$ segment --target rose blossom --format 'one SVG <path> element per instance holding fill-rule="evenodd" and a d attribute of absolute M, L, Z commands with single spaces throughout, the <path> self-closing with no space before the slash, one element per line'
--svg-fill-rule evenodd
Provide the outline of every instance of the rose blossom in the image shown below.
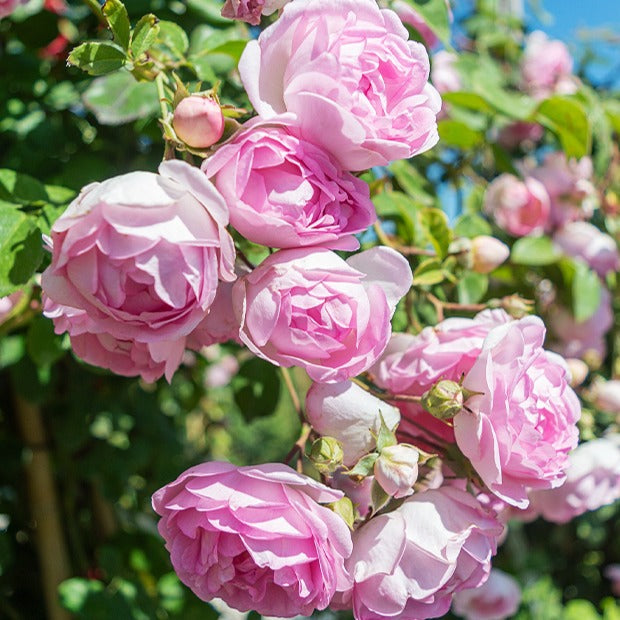
<path fill-rule="evenodd" d="M 381 426 L 381 415 L 390 431 L 398 424 L 400 417 L 399 410 L 367 392 L 359 386 L 349 381 L 338 383 L 313 383 L 306 396 L 306 416 L 313 429 L 321 435 L 333 437 L 341 442 L 344 452 L 343 465 L 352 466 L 363 456 L 375 448 L 375 438 Z"/>
<path fill-rule="evenodd" d="M 542 183 L 550 199 L 550 214 L 547 230 L 554 230 L 568 222 L 589 219 L 594 211 L 596 199 L 596 190 L 591 182 L 593 171 L 592 161 L 588 156 L 578 160 L 567 160 L 564 152 L 553 152 L 547 154 L 541 166 L 529 161 L 523 163 L 521 167 L 524 174 L 528 174 Z"/>
<path fill-rule="evenodd" d="M 257 41 L 249 42 L 240 60 L 239 71 L 250 100 L 261 118 L 271 118 L 285 112 L 292 112 L 304 138 L 324 148 L 335 156 L 345 170 L 361 170 L 418 154 L 431 148 L 438 140 L 436 118 L 442 104 L 437 91 L 428 83 L 429 61 L 423 44 L 407 41 L 408 32 L 393 11 L 379 8 L 374 0 L 341 0 L 337 3 L 320 0 L 288 3 L 277 21 L 261 33 Z"/>
<path fill-rule="evenodd" d="M 412 285 L 412 274 L 408 263 L 401 254 L 387 247 L 376 247 L 353 256 L 345 261 L 329 250 L 321 249 L 282 250 L 271 255 L 250 274 L 238 280 L 233 289 L 234 308 L 241 325 L 240 338 L 255 354 L 277 365 L 288 367 L 296 365 L 303 367 L 314 381 L 331 383 L 345 380 L 366 370 L 383 352 L 391 333 L 390 321 L 397 303 Z"/>
<path fill-rule="evenodd" d="M 536 98 L 543 99 L 554 93 L 571 94 L 577 90 L 577 85 L 572 75 L 573 61 L 567 47 L 562 41 L 549 39 L 543 31 L 534 31 L 527 37 L 526 44 L 521 64 L 521 71 L 522 81 L 525 89 Z"/>
<path fill-rule="evenodd" d="M 17 305 L 18 305 L 24 296 L 24 291 L 19 290 L 9 295 L 4 297 L 0 297 L 0 323 L 5 322 L 12 314 Z"/>
<path fill-rule="evenodd" d="M 159 173 L 134 172 L 87 186 L 55 223 L 51 230 L 52 262 L 42 276 L 45 314 L 55 320 L 56 333 L 69 332 L 75 352 L 87 362 L 102 366 L 124 375 L 141 375 L 150 382 L 165 371 L 168 380 L 180 362 L 187 335 L 201 322 L 213 302 L 220 279 L 233 281 L 234 246 L 226 228 L 228 213 L 223 199 L 198 170 L 181 161 L 168 161 L 160 166 Z"/>
<path fill-rule="evenodd" d="M 241 611 L 253 610 L 263 615 L 285 617 L 300 615 L 309 616 L 316 609 L 326 609 L 336 589 L 345 589 L 351 581 L 343 565 L 352 548 L 350 532 L 343 519 L 319 503 L 330 503 L 343 498 L 342 492 L 331 489 L 281 464 L 240 467 L 221 462 L 208 462 L 191 468 L 153 495 L 153 508 L 162 518 L 157 526 L 170 553 L 173 566 L 180 579 L 198 596 L 206 601 L 219 597 L 232 607 Z"/>
<path fill-rule="evenodd" d="M 500 131 L 497 138 L 499 145 L 506 149 L 511 150 L 521 145 L 525 145 L 532 146 L 541 140 L 544 134 L 544 130 L 542 126 L 536 123 L 532 123 L 524 121 L 515 121 L 504 126 Z"/>
<path fill-rule="evenodd" d="M 607 412 L 615 414 L 620 414 L 620 380 L 616 379 L 617 380 L 601 381 L 596 381 L 592 387 L 593 397 L 595 405 L 600 409 Z"/>
<path fill-rule="evenodd" d="M 514 615 L 518 610 L 521 599 L 521 590 L 517 581 L 511 576 L 498 569 L 493 568 L 486 582 L 477 588 L 464 590 L 455 595 L 453 601 L 453 612 L 467 620 L 504 620 Z"/>
<path fill-rule="evenodd" d="M 443 50 L 436 53 L 432 56 L 431 79 L 433 84 L 439 93 L 458 91 L 462 89 L 462 84 L 460 76 L 455 66 L 458 59 L 456 54 Z"/>
<path fill-rule="evenodd" d="M 212 180 L 229 205 L 231 224 L 250 241 L 271 247 L 284 248 L 320 245 L 334 249 L 355 250 L 360 246 L 353 234 L 366 230 L 376 219 L 375 208 L 370 199 L 368 184 L 347 172 L 325 151 L 299 137 L 294 129 L 285 124 L 267 123 L 257 118 L 246 123 L 237 135 L 202 164 L 202 168 Z"/>
<path fill-rule="evenodd" d="M 19 6 L 25 4 L 28 0 L 0 0 L 0 19 L 8 16 Z"/>
<path fill-rule="evenodd" d="M 397 444 L 383 448 L 374 465 L 374 475 L 376 480 L 387 494 L 398 499 L 409 496 L 413 493 L 413 485 L 417 482 L 419 471 L 418 463 L 420 454 L 416 447 L 406 444 Z"/>
<path fill-rule="evenodd" d="M 352 588 L 342 594 L 337 594 L 332 606 L 338 608 L 352 606 L 355 620 L 373 620 L 383 618 L 425 618 L 441 616 L 448 611 L 453 593 L 463 589 L 475 587 L 483 583 L 489 573 L 491 556 L 496 553 L 496 540 L 502 531 L 502 526 L 468 493 L 454 487 L 443 487 L 414 494 L 395 510 L 376 516 L 353 534 L 353 552 L 346 565 L 354 581 Z"/>
<path fill-rule="evenodd" d="M 611 436 L 588 441 L 579 445 L 570 455 L 566 481 L 561 487 L 549 490 L 530 492 L 531 507 L 546 520 L 555 523 L 565 523 L 584 513 L 612 503 L 620 498 L 620 445 L 618 436 Z"/>
<path fill-rule="evenodd" d="M 221 13 L 222 16 L 230 19 L 238 19 L 249 23 L 253 25 L 260 25 L 261 15 L 270 15 L 284 6 L 290 0 L 226 0 L 225 4 L 222 8 Z"/>
<path fill-rule="evenodd" d="M 620 258 L 615 240 L 610 236 L 602 232 L 595 226 L 587 222 L 580 221 L 578 222 L 569 222 L 557 231 L 553 238 L 554 243 L 560 247 L 564 253 L 572 257 L 581 258 L 603 279 L 609 271 L 617 271 L 620 267 Z"/>
<path fill-rule="evenodd" d="M 487 188 L 484 199 L 484 211 L 493 218 L 499 227 L 514 236 L 518 237 L 541 232 L 548 227 L 550 208 L 550 199 L 543 185 L 534 178 L 527 177 L 522 181 L 512 174 L 504 173 L 492 181 Z"/>
<path fill-rule="evenodd" d="M 490 490 L 509 504 L 522 508 L 528 507 L 527 487 L 535 489 L 556 488 L 565 481 L 568 453 L 577 445 L 578 431 L 576 424 L 580 415 L 579 399 L 569 385 L 569 373 L 564 361 L 558 356 L 542 349 L 546 329 L 540 317 L 529 316 L 492 329 L 485 340 L 480 354 L 463 382 L 464 388 L 479 393 L 466 400 L 467 407 L 453 418 L 456 442 Z"/>
<path fill-rule="evenodd" d="M 599 306 L 595 313 L 589 318 L 582 322 L 577 322 L 569 310 L 559 305 L 554 305 L 549 313 L 549 325 L 554 338 L 551 344 L 550 348 L 565 357 L 585 358 L 590 366 L 598 366 L 606 356 L 606 348 L 605 335 L 613 325 L 614 317 L 611 302 L 611 297 L 607 289 L 602 288 Z"/>
<path fill-rule="evenodd" d="M 508 246 L 494 237 L 486 235 L 480 235 L 471 240 L 471 244 L 472 270 L 478 273 L 485 274 L 489 273 L 498 267 L 507 260 L 510 254 L 510 250 Z"/>

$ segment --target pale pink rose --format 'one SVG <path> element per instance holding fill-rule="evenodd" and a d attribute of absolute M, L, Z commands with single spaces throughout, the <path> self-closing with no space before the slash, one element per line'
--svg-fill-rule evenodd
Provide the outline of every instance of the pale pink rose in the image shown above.
<path fill-rule="evenodd" d="M 502 531 L 502 526 L 469 494 L 456 488 L 444 487 L 414 494 L 395 510 L 374 517 L 353 534 L 353 552 L 346 564 L 354 582 L 350 590 L 337 594 L 331 606 L 337 608 L 352 607 L 356 620 L 375 620 L 383 618 L 425 618 L 441 616 L 448 611 L 453 593 L 466 588 L 476 587 L 484 582 L 490 572 L 490 561 L 496 550 L 496 540 Z"/>
<path fill-rule="evenodd" d="M 620 267 L 620 259 L 616 242 L 613 238 L 588 222 L 579 221 L 567 223 L 554 234 L 553 239 L 554 243 L 560 247 L 564 253 L 572 257 L 583 259 L 602 279 L 611 271 L 617 271 Z"/>
<path fill-rule="evenodd" d="M 617 380 L 601 381 L 597 381 L 592 387 L 594 403 L 598 408 L 609 413 L 620 414 L 620 380 L 616 379 Z"/>
<path fill-rule="evenodd" d="M 231 224 L 250 241 L 270 247 L 287 248 L 306 246 L 322 246 L 334 249 L 355 250 L 360 244 L 352 235 L 363 231 L 377 220 L 367 183 L 347 172 L 324 150 L 299 137 L 295 129 L 284 124 L 262 121 L 256 117 L 244 125 L 238 134 L 203 163 L 202 167 L 224 197 L 229 207 Z"/>
<path fill-rule="evenodd" d="M 604 335 L 612 328 L 614 318 L 609 291 L 602 287 L 599 307 L 591 317 L 582 322 L 577 322 L 569 310 L 559 305 L 553 306 L 548 316 L 550 329 L 554 337 L 549 347 L 566 358 L 584 358 L 589 365 L 598 366 L 606 356 L 607 349 Z"/>
<path fill-rule="evenodd" d="M 566 481 L 561 487 L 543 491 L 531 491 L 530 496 L 532 508 L 547 521 L 558 523 L 565 523 L 583 514 L 614 502 L 620 498 L 620 437 L 616 435 L 592 440 L 582 443 L 570 454 Z"/>
<path fill-rule="evenodd" d="M 518 610 L 521 599 L 521 590 L 517 581 L 511 576 L 498 569 L 493 568 L 486 582 L 475 589 L 462 590 L 455 595 L 453 601 L 453 612 L 467 620 L 504 620 L 513 616 Z"/>
<path fill-rule="evenodd" d="M 432 327 L 428 327 L 416 335 L 400 333 L 394 334 L 380 359 L 370 370 L 373 379 L 378 386 L 394 394 L 408 394 L 420 396 L 441 379 L 459 381 L 462 375 L 470 370 L 482 348 L 484 339 L 493 327 L 512 321 L 511 317 L 503 310 L 487 310 L 481 312 L 472 319 L 460 318 L 450 318 Z"/>
<path fill-rule="evenodd" d="M 526 45 L 521 63 L 521 76 L 524 89 L 536 98 L 545 98 L 556 92 L 563 94 L 571 94 L 577 90 L 576 82 L 571 79 L 573 67 L 573 60 L 565 44 L 558 40 L 550 40 L 543 31 L 534 31 L 526 38 Z"/>
<path fill-rule="evenodd" d="M 578 430 L 576 424 L 580 416 L 579 400 L 569 384 L 570 379 L 568 370 L 562 358 L 543 349 L 546 328 L 539 317 L 529 316 L 517 321 L 495 327 L 485 339 L 481 352 L 462 384 L 469 390 L 480 393 L 468 399 L 465 408 L 453 418 L 456 442 L 489 489 L 507 503 L 522 508 L 528 507 L 527 488 L 537 489 L 556 488 L 565 481 L 569 453 L 578 443 Z"/>
<path fill-rule="evenodd" d="M 19 303 L 22 299 L 24 295 L 23 291 L 19 290 L 7 296 L 0 298 L 0 323 L 5 322 L 11 315 Z"/>
<path fill-rule="evenodd" d="M 393 10 L 398 14 L 402 22 L 414 28 L 420 35 L 427 47 L 432 48 L 438 46 L 439 40 L 420 13 L 413 9 L 411 5 L 401 0 L 396 0 L 392 5 Z M 448 10 L 450 21 L 452 21 L 453 17 L 448 0 L 446 0 L 446 5 Z"/>
<path fill-rule="evenodd" d="M 72 338 L 82 336 L 76 350 L 86 351 L 85 360 L 127 375 L 140 374 L 152 381 L 154 367 L 165 368 L 168 379 L 180 361 L 186 338 L 205 316 L 214 300 L 219 280 L 233 281 L 234 245 L 226 229 L 228 214 L 225 202 L 199 170 L 181 161 L 169 161 L 160 165 L 160 173 L 134 172 L 87 186 L 51 228 L 52 262 L 42 276 L 45 313 L 55 320 L 57 334 L 67 330 Z M 137 356 L 143 361 L 133 370 L 125 363 Z M 153 364 L 146 364 L 144 358 L 151 355 Z M 87 341 L 95 348 L 90 352 Z"/>
<path fill-rule="evenodd" d="M 344 455 L 343 464 L 352 467 L 360 458 L 374 449 L 376 442 L 375 438 L 381 426 L 381 416 L 390 430 L 397 426 L 400 419 L 400 414 L 397 408 L 381 400 L 350 381 L 338 383 L 314 383 L 307 393 L 305 410 L 307 419 L 316 432 L 323 436 L 331 436 L 342 443 Z"/>
<path fill-rule="evenodd" d="M 352 551 L 351 534 L 343 519 L 321 504 L 338 501 L 343 495 L 279 463 L 240 467 L 221 462 L 208 462 L 189 469 L 153 495 L 153 508 L 161 517 L 158 528 L 170 553 L 173 566 L 180 579 L 199 597 L 206 601 L 219 597 L 232 607 L 241 611 L 253 610 L 263 615 L 280 617 L 309 616 L 316 609 L 326 609 L 336 590 L 346 589 L 351 582 L 343 563 Z"/>
<path fill-rule="evenodd" d="M 514 236 L 518 237 L 539 233 L 548 228 L 550 212 L 550 200 L 544 186 L 534 178 L 527 177 L 522 181 L 512 174 L 504 173 L 492 181 L 487 188 L 484 199 L 484 211 L 493 218 L 499 227 Z"/>
<path fill-rule="evenodd" d="M 564 152 L 551 152 L 544 159 L 542 165 L 537 165 L 532 162 L 526 162 L 521 165 L 522 170 L 542 183 L 550 199 L 550 215 L 547 230 L 554 230 L 569 222 L 590 219 L 593 214 L 596 203 L 596 190 L 592 183 L 593 168 L 591 159 L 587 157 L 578 160 L 567 160 Z"/>
<path fill-rule="evenodd" d="M 28 0 L 0 0 L 0 19 L 8 16 L 19 6 L 25 4 Z"/>
<path fill-rule="evenodd" d="M 462 82 L 459 74 L 455 66 L 458 59 L 456 54 L 443 50 L 436 53 L 432 56 L 431 79 L 433 84 L 439 93 L 443 93 L 462 90 Z"/>
<path fill-rule="evenodd" d="M 508 246 L 494 237 L 486 235 L 480 235 L 471 240 L 472 271 L 486 275 L 498 267 L 507 260 L 510 254 L 510 250 Z"/>
<path fill-rule="evenodd" d="M 412 281 L 411 267 L 401 254 L 387 247 L 376 247 L 353 256 L 345 261 L 329 250 L 321 249 L 282 250 L 271 255 L 250 274 L 238 280 L 233 289 L 234 308 L 241 325 L 240 338 L 255 354 L 279 366 L 303 366 L 314 381 L 329 383 L 343 381 L 368 369 L 385 349 L 391 333 L 390 321 L 398 302 L 410 288 Z"/>
<path fill-rule="evenodd" d="M 290 0 L 226 0 L 221 12 L 222 16 L 231 19 L 238 19 L 249 23 L 253 25 L 259 25 L 261 20 L 261 15 L 270 15 L 284 6 Z"/>
<path fill-rule="evenodd" d="M 225 126 L 224 118 L 219 103 L 212 98 L 199 95 L 192 95 L 181 100 L 174 111 L 172 124 L 177 137 L 191 147 L 196 148 L 207 148 L 219 141 L 223 134 Z"/>
<path fill-rule="evenodd" d="M 515 121 L 503 127 L 500 131 L 497 139 L 499 144 L 504 148 L 511 150 L 521 145 L 528 146 L 533 146 L 541 140 L 544 134 L 544 130 L 542 126 L 536 123 L 532 123 L 524 121 Z"/>
<path fill-rule="evenodd" d="M 566 361 L 571 377 L 571 387 L 577 387 L 584 382 L 589 372 L 588 365 L 582 360 L 575 358 L 567 358 Z"/>
<path fill-rule="evenodd" d="M 436 117 L 441 107 L 441 100 L 436 90 L 428 83 L 429 61 L 423 44 L 408 41 L 408 32 L 393 11 L 379 8 L 374 0 L 341 0 L 337 3 L 324 0 L 288 3 L 277 21 L 261 33 L 258 40 L 249 42 L 240 60 L 239 71 L 250 100 L 261 118 L 271 118 L 285 112 L 292 112 L 304 138 L 326 149 L 348 170 L 361 170 L 418 154 L 431 148 L 438 140 Z"/>
<path fill-rule="evenodd" d="M 413 494 L 413 485 L 417 482 L 419 472 L 418 461 L 420 456 L 419 451 L 409 444 L 397 444 L 383 448 L 374 465 L 374 475 L 376 480 L 387 494 L 396 498 L 403 498 Z"/>
<path fill-rule="evenodd" d="M 611 564 L 606 567 L 604 571 L 605 577 L 611 581 L 611 589 L 615 596 L 620 597 L 620 564 Z"/>

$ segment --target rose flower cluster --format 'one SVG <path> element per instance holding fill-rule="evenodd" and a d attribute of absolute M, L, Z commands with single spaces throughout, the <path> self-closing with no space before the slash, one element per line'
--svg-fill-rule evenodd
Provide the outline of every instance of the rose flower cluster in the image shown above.
<path fill-rule="evenodd" d="M 227 0 L 222 15 L 258 25 L 262 14 L 280 13 L 244 51 L 239 64 L 240 77 L 257 114 L 223 142 L 221 117 L 213 126 L 213 102 L 183 100 L 173 126 L 185 143 L 212 147 L 199 168 L 177 159 L 163 162 L 157 174 L 137 171 L 87 186 L 53 226 L 48 243 L 53 258 L 42 279 L 45 315 L 54 320 L 56 332 L 69 334 L 74 352 L 86 362 L 147 381 L 173 376 L 185 351 L 232 339 L 277 367 L 302 367 L 313 381 L 304 406 L 312 443 L 308 454 L 314 478 L 281 463 L 239 467 L 218 461 L 197 465 L 154 494 L 153 505 L 175 572 L 205 602 L 218 597 L 235 609 L 282 617 L 305 615 L 327 608 L 352 610 L 356 619 L 439 617 L 448 611 L 454 598 L 457 611 L 487 606 L 498 619 L 518 606 L 518 587 L 508 575 L 491 570 L 491 560 L 501 542 L 508 512 L 532 511 L 558 519 L 615 499 L 619 467 L 610 465 L 593 483 L 605 487 L 598 501 L 588 497 L 590 455 L 571 451 L 577 446 L 580 406 L 564 359 L 544 348 L 545 328 L 539 317 L 514 318 L 503 310 L 487 310 L 471 318 L 449 318 L 416 334 L 392 333 L 391 320 L 398 303 L 412 288 L 412 271 L 407 258 L 384 245 L 360 252 L 357 236 L 377 220 L 368 184 L 353 173 L 422 153 L 436 144 L 441 99 L 429 80 L 429 59 L 424 45 L 410 40 L 398 15 L 370 0 L 314 0 L 286 2 Z M 525 182 L 509 179 L 487 198 L 498 222 L 514 233 L 574 222 L 574 203 L 588 188 L 586 167 L 551 158 Z M 229 227 L 245 239 L 274 251 L 257 266 L 237 253 Z M 605 449 L 618 454 L 618 445 L 610 440 Z"/>

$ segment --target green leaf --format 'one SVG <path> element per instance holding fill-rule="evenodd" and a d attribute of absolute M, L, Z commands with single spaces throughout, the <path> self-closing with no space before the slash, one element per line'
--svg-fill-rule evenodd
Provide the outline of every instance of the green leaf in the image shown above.
<path fill-rule="evenodd" d="M 281 385 L 280 376 L 277 368 L 261 359 L 257 358 L 251 358 L 243 363 L 232 381 L 235 401 L 244 416 L 249 420 L 259 417 L 273 414 L 280 398 Z"/>
<path fill-rule="evenodd" d="M 441 142 L 445 145 L 463 149 L 470 149 L 476 147 L 484 142 L 484 134 L 471 128 L 463 122 L 449 119 L 445 119 L 438 122 L 438 129 Z"/>
<path fill-rule="evenodd" d="M 36 224 L 35 218 L 28 216 L 17 208 L 5 205 L 0 205 L 0 297 L 8 295 L 27 282 L 40 264 L 43 257 L 43 251 L 41 233 Z"/>
<path fill-rule="evenodd" d="M 608 118 L 611 123 L 613 128 L 616 133 L 620 134 L 620 101 L 613 99 L 603 102 L 603 107 Z"/>
<path fill-rule="evenodd" d="M 450 36 L 451 34 L 449 10 L 445 0 L 405 0 L 411 7 L 420 14 L 428 26 L 433 32 L 446 46 L 450 46 Z"/>
<path fill-rule="evenodd" d="M 486 113 L 487 114 L 493 112 L 493 108 L 488 104 L 484 98 L 477 94 L 470 92 L 458 91 L 460 92 L 450 92 L 442 93 L 442 100 L 448 103 L 468 109 Z"/>
<path fill-rule="evenodd" d="M 248 42 L 247 40 L 234 40 L 230 41 L 227 41 L 208 50 L 208 54 L 222 54 L 230 56 L 237 64 Z"/>
<path fill-rule="evenodd" d="M 435 206 L 436 201 L 434 196 L 428 190 L 428 182 L 412 164 L 406 160 L 399 160 L 390 164 L 389 168 L 401 188 L 417 203 L 421 206 Z"/>
<path fill-rule="evenodd" d="M 461 237 L 472 238 L 482 235 L 492 235 L 492 230 L 491 225 L 482 217 L 476 214 L 463 214 L 457 218 L 454 224 L 453 231 L 455 236 Z"/>
<path fill-rule="evenodd" d="M 131 52 L 134 58 L 137 59 L 148 50 L 155 41 L 159 33 L 159 23 L 157 17 L 152 14 L 147 14 L 140 19 L 133 30 L 131 38 Z"/>
<path fill-rule="evenodd" d="M 581 322 L 585 321 L 593 315 L 599 307 L 601 298 L 601 283 L 596 273 L 589 269 L 588 266 L 580 261 L 574 261 L 576 268 L 572 280 L 571 290 L 572 302 L 572 310 L 576 321 Z"/>
<path fill-rule="evenodd" d="M 447 218 L 444 212 L 436 208 L 425 208 L 419 211 L 418 216 L 420 224 L 427 238 L 434 248 L 439 257 L 444 258 L 447 254 L 449 245 L 452 239 L 452 234 L 448 224 Z"/>
<path fill-rule="evenodd" d="M 389 494 L 383 489 L 376 479 L 374 479 L 371 486 L 371 495 L 372 509 L 373 515 L 384 507 L 385 507 L 391 498 Z"/>
<path fill-rule="evenodd" d="M 231 20 L 222 17 L 221 12 L 222 4 L 221 0 L 187 0 L 187 4 L 189 11 L 193 12 L 205 21 L 219 26 L 226 25 L 230 25 Z"/>
<path fill-rule="evenodd" d="M 72 578 L 61 583 L 58 589 L 61 604 L 68 610 L 75 613 L 79 612 L 84 606 L 89 596 L 95 593 L 102 592 L 104 589 L 103 583 L 99 581 L 80 578 Z"/>
<path fill-rule="evenodd" d="M 566 604 L 563 616 L 564 620 L 600 620 L 600 616 L 592 603 L 586 600 L 580 600 L 578 599 L 570 601 Z"/>
<path fill-rule="evenodd" d="M 457 285 L 457 288 L 459 303 L 464 304 L 474 304 L 480 302 L 485 295 L 488 289 L 488 276 L 484 274 L 480 274 L 475 272 L 468 272 L 460 279 Z"/>
<path fill-rule="evenodd" d="M 54 333 L 54 326 L 51 320 L 39 315 L 31 322 L 26 335 L 26 348 L 30 356 L 35 363 L 40 366 L 45 366 L 50 365 L 63 356 L 67 348 L 63 342 L 64 338 Z"/>
<path fill-rule="evenodd" d="M 109 25 L 114 37 L 114 40 L 126 50 L 129 48 L 130 34 L 130 22 L 126 8 L 121 0 L 106 0 L 102 8 L 103 13 Z"/>
<path fill-rule="evenodd" d="M 591 127 L 585 110 L 582 104 L 575 99 L 559 96 L 554 96 L 542 102 L 536 111 L 533 119 L 554 133 L 558 138 L 567 157 L 574 157 L 579 158 L 589 154 L 591 147 Z"/>
<path fill-rule="evenodd" d="M 445 278 L 445 274 L 442 265 L 442 260 L 435 258 L 430 258 L 421 262 L 415 270 L 413 276 L 413 285 L 418 286 L 433 285 L 442 282 Z"/>
<path fill-rule="evenodd" d="M 94 76 L 103 75 L 117 70 L 123 67 L 127 59 L 124 51 L 114 43 L 108 42 L 86 42 L 73 49 L 68 57 L 67 62 L 81 69 Z"/>
<path fill-rule="evenodd" d="M 516 264 L 532 266 L 540 266 L 552 264 L 558 261 L 562 255 L 554 245 L 550 238 L 543 236 L 538 237 L 524 237 L 516 241 L 512 248 L 511 255 L 511 261 Z"/>
<path fill-rule="evenodd" d="M 346 473 L 350 476 L 356 476 L 365 477 L 371 475 L 373 471 L 374 465 L 379 456 L 376 452 L 364 456 L 360 459 L 358 461 L 353 468 Z"/>
<path fill-rule="evenodd" d="M 174 22 L 166 21 L 159 21 L 159 33 L 157 37 L 157 40 L 165 45 L 175 54 L 182 58 L 189 47 L 189 40 L 187 35 L 183 29 Z"/>
<path fill-rule="evenodd" d="M 36 203 L 46 202 L 50 199 L 47 191 L 44 185 L 39 181 L 31 176 L 8 169 L 0 169 L 0 200 L 15 204 L 26 205 L 30 205 Z"/>
<path fill-rule="evenodd" d="M 383 192 L 373 197 L 373 202 L 377 210 L 377 214 L 382 218 L 389 219 L 397 221 L 398 231 L 399 236 L 406 242 L 413 244 L 417 241 L 419 236 L 418 231 L 419 225 L 417 221 L 416 214 L 419 209 L 418 205 L 408 196 L 401 192 Z"/>
<path fill-rule="evenodd" d="M 381 412 L 379 412 L 380 417 L 381 421 L 381 425 L 376 439 L 376 450 L 380 453 L 384 448 L 398 444 L 394 431 L 388 427 Z"/>
<path fill-rule="evenodd" d="M 153 82 L 137 82 L 128 72 L 119 72 L 93 80 L 83 95 L 84 106 L 92 111 L 101 125 L 117 125 L 127 123 L 137 119 L 142 119 L 157 116 L 159 109 L 159 103 L 156 86 Z"/>
<path fill-rule="evenodd" d="M 20 361 L 25 353 L 25 344 L 23 335 L 11 335 L 0 338 L 0 369 L 3 369 Z"/>

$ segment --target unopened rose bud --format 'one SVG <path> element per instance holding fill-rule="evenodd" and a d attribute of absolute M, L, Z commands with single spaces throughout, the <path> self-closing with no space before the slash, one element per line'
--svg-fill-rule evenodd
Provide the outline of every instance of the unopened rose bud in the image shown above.
<path fill-rule="evenodd" d="M 501 299 L 500 307 L 501 307 L 513 317 L 518 320 L 531 313 L 534 305 L 532 301 L 522 298 L 518 295 L 514 295 L 508 296 Z"/>
<path fill-rule="evenodd" d="M 620 414 L 620 380 L 610 380 L 608 381 L 597 381 L 593 387 L 594 402 L 598 408 L 604 411 L 615 414 Z"/>
<path fill-rule="evenodd" d="M 418 476 L 418 468 L 419 452 L 412 446 L 405 444 L 397 444 L 383 449 L 374 466 L 375 479 L 387 494 L 396 498 L 401 498 L 412 494 L 414 485 Z"/>
<path fill-rule="evenodd" d="M 576 387 L 582 384 L 585 380 L 589 371 L 588 365 L 582 360 L 574 358 L 568 358 L 566 361 L 571 377 L 570 383 L 572 387 Z"/>
<path fill-rule="evenodd" d="M 224 118 L 219 104 L 213 99 L 199 95 L 192 95 L 181 100 L 174 111 L 172 125 L 178 138 L 192 148 L 207 148 L 218 142 L 224 131 Z"/>
<path fill-rule="evenodd" d="M 508 258 L 510 251 L 507 245 L 493 237 L 485 235 L 481 235 L 472 240 L 471 250 L 473 271 L 483 274 L 491 272 L 504 262 Z"/>
<path fill-rule="evenodd" d="M 343 457 L 343 448 L 341 442 L 332 437 L 321 437 L 314 441 L 311 447 L 309 457 L 316 469 L 323 474 L 328 474 L 334 472 L 338 467 L 342 465 Z"/>
<path fill-rule="evenodd" d="M 456 382 L 448 380 L 442 380 L 437 383 L 422 396 L 421 405 L 432 415 L 441 420 L 446 420 L 452 418 L 462 410 L 464 400 L 462 387 Z"/>

